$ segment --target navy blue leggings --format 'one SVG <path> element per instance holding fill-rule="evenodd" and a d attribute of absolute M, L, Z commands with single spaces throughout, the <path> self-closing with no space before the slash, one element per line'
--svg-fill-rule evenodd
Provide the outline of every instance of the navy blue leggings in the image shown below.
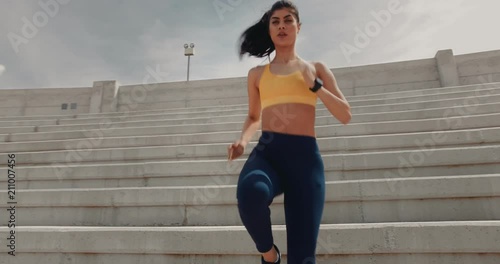
<path fill-rule="evenodd" d="M 240 216 L 243 223 L 256 245 L 257 250 L 262 253 L 271 250 L 274 244 L 271 228 L 270 210 L 269 206 L 277 195 L 284 194 L 284 206 L 286 222 L 287 242 L 287 259 L 289 264 L 308 264 L 315 263 L 315 255 L 317 239 L 324 206 L 325 192 L 324 166 L 315 137 L 294 135 L 273 132 L 263 131 L 258 143 L 251 152 L 239 176 L 237 190 L 238 207 Z"/>

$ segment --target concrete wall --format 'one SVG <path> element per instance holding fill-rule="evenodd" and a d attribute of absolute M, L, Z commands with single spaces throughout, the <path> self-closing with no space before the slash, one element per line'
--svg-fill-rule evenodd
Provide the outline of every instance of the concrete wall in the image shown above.
<path fill-rule="evenodd" d="M 0 90 L 0 116 L 20 116 L 43 115 L 70 115 L 89 112 L 89 105 L 91 88 L 83 87 L 85 88 L 57 88 L 23 89 L 10 89 Z M 67 103 L 67 109 L 63 111 L 62 106 L 63 103 Z M 71 103 L 76 103 L 76 109 L 71 109 Z"/>
<path fill-rule="evenodd" d="M 118 98 L 118 111 L 126 111 L 149 110 L 165 108 L 199 107 L 221 104 L 227 105 L 234 104 L 247 104 L 247 78 L 229 78 L 224 79 L 168 83 L 161 83 L 153 85 L 135 85 L 121 86 Z M 332 70 L 342 91 L 346 96 L 403 91 L 441 87 L 435 59 L 424 59 L 412 61 L 390 63 L 337 69 Z"/>
<path fill-rule="evenodd" d="M 454 56 L 457 63 L 458 71 L 459 76 L 461 85 L 477 84 L 493 82 L 500 82 L 500 49 L 495 51 L 491 51 L 469 54 Z"/>
<path fill-rule="evenodd" d="M 118 97 L 118 111 L 131 111 L 146 110 L 166 108 L 177 108 L 203 106 L 207 106 L 217 104 L 242 104 L 247 103 L 247 85 L 246 78 L 228 78 L 224 79 L 204 80 L 195 81 L 163 83 L 139 85 L 132 85 L 120 86 Z"/>
<path fill-rule="evenodd" d="M 247 104 L 247 77 L 235 78 L 146 84 L 120 86 L 116 81 L 96 81 L 91 88 L 52 89 L 0 90 L 0 116 L 31 115 L 60 115 L 67 114 L 135 111 L 174 108 L 220 105 Z M 352 67 L 332 69 L 341 90 L 346 96 L 374 94 L 452 86 L 496 82 L 500 82 L 500 50 L 454 56 L 452 50 L 439 50 L 434 58 Z M 77 109 L 61 110 L 61 104 L 77 102 Z"/>
<path fill-rule="evenodd" d="M 339 87 L 345 96 L 358 95 L 362 95 L 402 91 L 440 87 L 439 76 L 434 58 L 419 60 L 400 62 L 381 64 L 353 67 L 332 69 L 337 81 Z"/>

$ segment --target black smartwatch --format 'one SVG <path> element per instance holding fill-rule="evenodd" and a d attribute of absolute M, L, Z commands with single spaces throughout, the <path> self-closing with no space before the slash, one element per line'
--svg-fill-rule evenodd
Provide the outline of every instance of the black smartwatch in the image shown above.
<path fill-rule="evenodd" d="M 323 85 L 323 82 L 320 80 L 322 79 L 316 78 L 314 84 L 315 82 L 314 87 L 309 88 L 311 91 L 316 93 Z"/>

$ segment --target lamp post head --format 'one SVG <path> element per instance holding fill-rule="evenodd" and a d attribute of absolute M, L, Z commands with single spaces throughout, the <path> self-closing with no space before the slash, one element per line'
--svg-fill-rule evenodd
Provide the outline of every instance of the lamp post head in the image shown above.
<path fill-rule="evenodd" d="M 185 56 L 190 56 L 194 55 L 194 49 L 195 45 L 194 43 L 186 44 L 188 43 L 184 44 L 185 52 Z"/>

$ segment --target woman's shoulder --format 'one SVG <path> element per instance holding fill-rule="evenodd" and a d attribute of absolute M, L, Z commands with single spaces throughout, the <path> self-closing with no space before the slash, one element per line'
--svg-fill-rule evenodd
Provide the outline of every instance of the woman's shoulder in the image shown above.
<path fill-rule="evenodd" d="M 260 83 L 260 79 L 264 71 L 268 64 L 264 64 L 266 65 L 259 65 L 252 67 L 249 71 L 248 76 L 252 78 L 256 81 L 257 84 Z"/>
<path fill-rule="evenodd" d="M 328 71 L 330 71 L 330 70 L 327 64 L 323 61 L 319 60 L 320 61 L 314 60 L 316 61 L 303 61 L 305 66 L 311 67 L 317 73 L 322 75 Z"/>
<path fill-rule="evenodd" d="M 318 68 L 318 66 L 320 66 L 324 64 L 322 61 L 310 60 L 304 60 L 303 58 L 302 62 L 304 65 L 308 65 L 314 67 L 314 68 Z"/>
<path fill-rule="evenodd" d="M 266 65 L 258 65 L 251 68 L 250 67 L 249 74 L 256 74 L 260 75 L 267 66 L 269 64 L 264 64 Z"/>

